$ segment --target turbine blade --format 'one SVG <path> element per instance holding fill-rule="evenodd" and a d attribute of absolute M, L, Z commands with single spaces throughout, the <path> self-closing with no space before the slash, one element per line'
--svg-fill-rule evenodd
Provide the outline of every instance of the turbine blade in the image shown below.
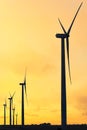
<path fill-rule="evenodd" d="M 11 100 L 11 106 L 13 110 L 13 97 Z"/>
<path fill-rule="evenodd" d="M 83 3 L 84 2 L 82 2 L 79 7 L 76 13 L 70 26 L 68 31 L 68 35 L 70 32 L 72 27 L 77 15 Z"/>
<path fill-rule="evenodd" d="M 67 53 L 68 65 L 69 73 L 70 83 L 72 83 L 71 80 L 71 74 L 70 69 L 70 65 L 69 52 L 69 40 L 70 39 L 66 38 L 66 43 Z"/>
<path fill-rule="evenodd" d="M 25 94 L 26 92 L 26 71 L 25 69 L 25 75 L 24 80 L 25 90 Z"/>
<path fill-rule="evenodd" d="M 15 91 L 12 96 L 12 100 L 15 94 Z"/>
<path fill-rule="evenodd" d="M 15 94 L 15 92 L 14 92 L 11 98 L 11 103 L 13 109 L 13 98 Z"/>
<path fill-rule="evenodd" d="M 25 89 L 26 99 L 28 103 L 27 95 L 26 84 L 26 72 L 27 70 L 25 68 L 25 74 L 24 81 Z"/>
<path fill-rule="evenodd" d="M 65 34 L 66 32 L 66 31 L 59 18 L 58 20 L 64 32 Z"/>
<path fill-rule="evenodd" d="M 10 99 L 11 97 L 11 93 L 9 91 Z"/>

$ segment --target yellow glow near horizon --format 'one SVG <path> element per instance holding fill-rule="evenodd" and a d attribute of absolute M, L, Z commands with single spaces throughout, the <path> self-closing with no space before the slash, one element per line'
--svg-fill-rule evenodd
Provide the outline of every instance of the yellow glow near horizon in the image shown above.
<path fill-rule="evenodd" d="M 25 98 L 25 124 L 39 124 L 44 122 L 54 124 L 60 124 L 61 120 L 60 98 L 61 88 L 61 64 L 60 60 L 61 54 L 61 43 L 60 39 L 56 39 L 55 34 L 59 32 L 59 33 L 63 32 L 58 22 L 58 17 L 60 18 L 66 30 L 68 29 L 78 7 L 82 1 L 79 0 L 73 1 L 44 0 L 30 1 L 32 0 L 4 0 L 0 2 L 0 87 L 1 85 L 0 96 L 1 101 L 0 104 L 0 124 L 3 124 L 3 104 L 5 99 L 7 99 L 7 123 L 9 123 L 9 103 L 8 99 L 9 95 L 9 92 L 13 94 L 15 90 L 16 92 L 14 99 L 14 104 L 16 108 L 16 113 L 18 113 L 18 123 L 21 124 L 21 87 L 19 86 L 19 82 L 22 82 L 24 77 L 25 69 L 27 66 L 27 85 L 28 101 L 28 105 Z M 66 66 L 67 88 L 67 94 L 68 124 L 87 123 L 87 109 L 86 111 L 87 105 L 87 74 L 86 70 L 87 64 L 87 41 L 86 37 L 87 31 L 86 25 L 87 21 L 86 17 L 87 13 L 86 8 L 87 10 L 87 4 L 85 0 L 84 0 L 83 5 L 78 15 L 71 31 L 70 40 L 70 61 L 71 65 L 72 85 L 70 85 L 68 70 L 67 63 L 67 58 L 66 61 Z"/>

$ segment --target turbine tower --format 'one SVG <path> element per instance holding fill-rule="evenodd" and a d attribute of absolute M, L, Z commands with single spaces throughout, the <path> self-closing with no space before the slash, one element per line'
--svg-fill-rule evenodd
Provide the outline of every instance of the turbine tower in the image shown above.
<path fill-rule="evenodd" d="M 3 104 L 4 108 L 4 125 L 6 125 L 6 110 L 7 104 L 5 99 L 5 103 Z"/>
<path fill-rule="evenodd" d="M 79 7 L 73 19 L 69 28 L 67 32 L 66 31 L 60 20 L 58 19 L 60 24 L 62 28 L 64 33 L 62 34 L 56 34 L 56 38 L 60 38 L 61 40 L 61 123 L 63 130 L 66 126 L 67 122 L 67 112 L 66 97 L 66 76 L 65 61 L 65 39 L 66 41 L 66 46 L 67 52 L 68 66 L 69 71 L 70 83 L 71 81 L 71 77 L 70 68 L 69 53 L 69 37 L 71 29 L 78 13 L 83 3 L 84 2 L 82 2 Z"/>
<path fill-rule="evenodd" d="M 10 106 L 9 115 L 10 113 L 9 117 L 10 116 L 9 120 L 9 124 L 12 125 L 12 111 L 13 99 L 15 92 L 14 93 L 11 97 L 11 93 L 10 96 L 8 99 L 9 99 Z"/>
<path fill-rule="evenodd" d="M 13 124 L 14 126 L 15 116 L 15 106 L 13 109 Z"/>
<path fill-rule="evenodd" d="M 24 90 L 25 88 L 25 93 L 27 97 L 26 86 L 26 70 L 25 73 L 24 81 L 25 82 L 21 83 L 18 84 L 22 86 L 22 100 L 21 113 L 21 124 L 24 125 Z"/>

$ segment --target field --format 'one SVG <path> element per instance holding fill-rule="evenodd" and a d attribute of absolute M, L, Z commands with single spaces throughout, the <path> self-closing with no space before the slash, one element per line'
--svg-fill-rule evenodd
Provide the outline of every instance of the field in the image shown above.
<path fill-rule="evenodd" d="M 27 125 L 23 126 L 19 125 L 15 126 L 17 125 L 12 126 L 6 125 L 7 126 L 1 125 L 0 128 L 0 130 L 62 130 L 61 127 L 62 126 L 52 125 Z M 66 130 L 87 130 L 87 125 L 67 125 Z"/>

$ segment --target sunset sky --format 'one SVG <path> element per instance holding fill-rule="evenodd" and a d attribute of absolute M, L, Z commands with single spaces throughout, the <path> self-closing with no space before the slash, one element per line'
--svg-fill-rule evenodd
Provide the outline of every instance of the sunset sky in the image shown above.
<path fill-rule="evenodd" d="M 25 72 L 25 68 L 27 67 L 27 86 L 28 104 L 25 97 L 25 124 L 39 124 L 44 122 L 54 124 L 61 124 L 61 94 L 60 96 L 61 90 L 61 39 L 56 39 L 55 34 L 58 33 L 62 33 L 62 30 L 58 21 L 59 17 L 67 31 L 75 14 L 77 9 L 82 1 L 80 0 L 0 0 L 0 89 L 0 124 L 3 124 L 3 105 L 6 98 L 7 102 L 7 123 L 9 123 L 9 91 L 12 95 L 16 91 L 14 98 L 14 104 L 16 109 L 16 113 L 18 113 L 18 123 L 21 124 L 21 86 L 18 84 L 23 81 Z M 87 1 L 83 0 L 83 5 L 78 15 L 71 31 L 70 40 L 70 60 L 71 70 L 72 84 L 70 84 L 68 69 L 67 62 L 66 58 L 66 74 L 67 80 L 66 78 L 67 88 L 67 116 L 68 124 L 87 123 Z"/>

